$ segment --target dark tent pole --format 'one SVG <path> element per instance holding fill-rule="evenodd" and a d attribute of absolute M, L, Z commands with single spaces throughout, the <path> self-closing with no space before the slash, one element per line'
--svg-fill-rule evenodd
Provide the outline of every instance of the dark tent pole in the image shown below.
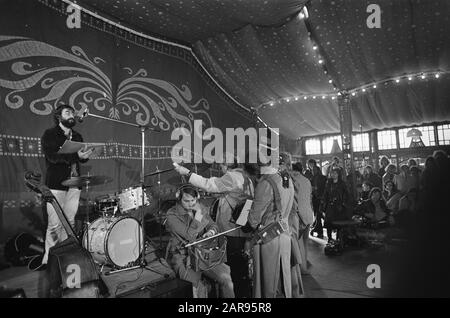
<path fill-rule="evenodd" d="M 353 151 L 352 142 L 352 122 L 350 101 L 349 94 L 341 91 L 338 97 L 339 114 L 341 135 L 343 148 L 342 151 L 344 168 L 347 170 L 347 174 L 350 174 L 351 178 L 351 185 L 352 189 L 353 197 L 356 198 L 356 179 L 355 172 Z"/>

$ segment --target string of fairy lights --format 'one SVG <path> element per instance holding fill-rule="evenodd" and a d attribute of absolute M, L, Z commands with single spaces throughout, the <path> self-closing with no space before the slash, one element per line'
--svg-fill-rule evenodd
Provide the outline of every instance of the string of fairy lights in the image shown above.
<path fill-rule="evenodd" d="M 352 89 L 335 92 L 311 94 L 300 94 L 292 96 L 280 98 L 263 103 L 258 106 L 257 109 L 266 107 L 267 106 L 273 107 L 277 104 L 295 102 L 303 100 L 323 100 L 328 99 L 335 100 L 342 94 L 346 93 L 353 97 L 357 96 L 370 91 L 375 91 L 383 85 L 391 84 L 398 84 L 407 82 L 411 83 L 415 81 L 423 81 L 432 79 L 436 80 L 446 75 L 450 74 L 450 71 L 445 71 L 439 70 L 437 71 L 419 72 L 392 77 L 360 86 Z"/>
<path fill-rule="evenodd" d="M 321 67 L 323 73 L 327 76 L 328 82 L 332 87 L 333 90 L 325 93 L 298 94 L 270 100 L 255 107 L 256 110 L 267 107 L 274 107 L 278 104 L 288 103 L 311 100 L 336 100 L 340 95 L 347 94 L 352 98 L 367 92 L 373 92 L 384 85 L 393 84 L 398 84 L 406 82 L 411 83 L 418 80 L 423 81 L 431 79 L 438 79 L 450 73 L 448 70 L 435 70 L 423 72 L 418 72 L 391 77 L 376 81 L 353 88 L 345 89 L 339 88 L 337 84 L 331 76 L 329 71 L 325 62 L 324 54 L 321 53 L 322 49 L 318 42 L 313 39 L 313 35 L 308 19 L 309 15 L 305 5 L 304 9 L 299 14 L 299 19 L 304 20 L 310 35 L 308 37 L 312 55 L 317 65 Z"/>

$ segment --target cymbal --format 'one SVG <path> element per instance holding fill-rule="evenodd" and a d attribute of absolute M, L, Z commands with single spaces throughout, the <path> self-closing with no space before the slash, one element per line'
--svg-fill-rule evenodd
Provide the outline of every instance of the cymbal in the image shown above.
<path fill-rule="evenodd" d="M 72 187 L 79 187 L 88 186 L 86 185 L 92 186 L 104 184 L 108 183 L 112 181 L 112 178 L 105 176 L 81 176 L 77 177 L 70 177 L 72 178 L 66 180 L 61 183 L 63 186 Z"/>

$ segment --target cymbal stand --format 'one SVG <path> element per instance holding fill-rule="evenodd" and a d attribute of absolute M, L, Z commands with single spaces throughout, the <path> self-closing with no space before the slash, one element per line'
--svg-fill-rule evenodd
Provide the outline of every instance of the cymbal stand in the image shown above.
<path fill-rule="evenodd" d="M 86 219 L 85 224 L 86 232 L 85 230 L 86 236 L 86 248 L 88 252 L 91 252 L 90 248 L 89 233 L 90 220 L 89 216 L 91 203 L 90 205 L 89 186 L 90 181 L 86 179 L 85 186 L 86 200 L 87 204 L 86 211 Z M 87 174 L 89 178 L 89 170 L 87 173 Z"/>
<path fill-rule="evenodd" d="M 159 173 L 157 174 L 158 178 L 157 184 L 158 188 L 158 212 L 160 218 L 161 214 L 161 187 L 161 174 Z M 159 246 L 161 252 L 162 250 L 162 228 L 161 219 L 159 218 L 157 219 L 159 226 Z M 156 171 L 159 172 L 159 169 L 157 165 L 156 167 Z"/>

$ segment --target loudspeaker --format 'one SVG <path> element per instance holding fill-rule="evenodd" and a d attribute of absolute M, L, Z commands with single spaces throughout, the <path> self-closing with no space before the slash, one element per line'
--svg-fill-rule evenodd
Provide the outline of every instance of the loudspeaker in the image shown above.
<path fill-rule="evenodd" d="M 146 285 L 137 289 L 133 290 L 127 292 L 117 296 L 119 298 L 193 298 L 192 289 L 192 283 L 176 278 L 173 279 L 166 280 L 151 284 Z"/>

